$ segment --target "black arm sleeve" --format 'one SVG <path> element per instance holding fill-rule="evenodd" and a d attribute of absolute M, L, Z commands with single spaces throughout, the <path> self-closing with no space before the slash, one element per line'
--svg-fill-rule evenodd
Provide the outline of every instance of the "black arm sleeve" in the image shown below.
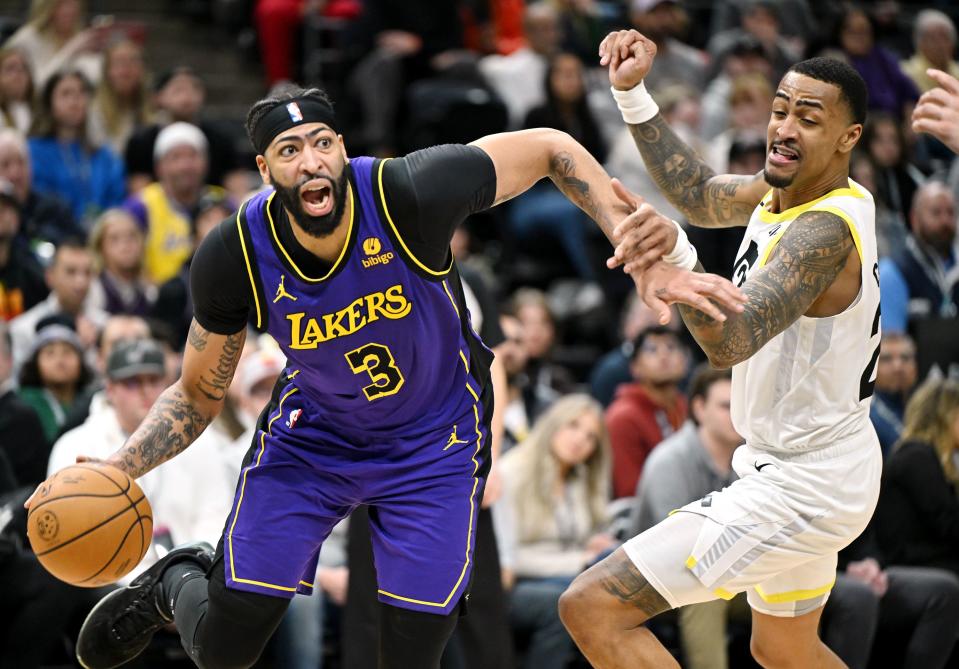
<path fill-rule="evenodd" d="M 235 334 L 246 326 L 252 301 L 252 289 L 243 258 L 242 248 L 235 219 L 231 217 L 221 223 L 203 240 L 196 252 L 190 267 L 190 281 L 194 307 L 194 318 L 205 330 L 224 335 Z"/>
<path fill-rule="evenodd" d="M 449 244 L 456 227 L 468 216 L 491 207 L 496 195 L 496 175 L 492 159 L 480 148 L 464 145 L 442 145 L 421 150 L 387 162 L 383 170 L 384 191 L 391 216 L 405 242 L 418 260 L 434 271 L 445 269 L 448 264 Z"/>

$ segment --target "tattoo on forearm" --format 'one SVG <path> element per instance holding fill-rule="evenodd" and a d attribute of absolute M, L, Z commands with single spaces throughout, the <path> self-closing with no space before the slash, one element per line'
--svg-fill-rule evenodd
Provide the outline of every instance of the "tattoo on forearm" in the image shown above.
<path fill-rule="evenodd" d="M 717 175 L 695 151 L 676 135 L 660 114 L 647 122 L 637 125 L 628 125 L 629 130 L 650 174 L 660 189 L 675 207 L 696 225 L 723 227 L 746 224 L 754 206 L 735 200 L 741 188 L 754 183 L 758 176 Z"/>
<path fill-rule="evenodd" d="M 182 390 L 178 383 L 166 390 L 158 399 L 140 426 L 129 439 L 120 452 L 127 473 L 135 478 L 147 472 L 186 449 L 200 434 L 212 420 L 212 416 L 206 415 L 197 410 L 190 399 Z"/>
<path fill-rule="evenodd" d="M 711 360 L 726 365 L 732 365 L 746 359 L 799 318 L 832 283 L 843 269 L 855 245 L 848 226 L 840 217 L 828 212 L 815 211 L 806 213 L 792 223 L 775 248 L 766 266 L 755 271 L 742 288 L 749 298 L 743 313 L 726 312 L 726 323 L 719 323 L 693 307 L 678 305 L 684 321 Z"/>
<path fill-rule="evenodd" d="M 592 193 L 588 182 L 576 176 L 576 160 L 569 152 L 561 151 L 550 159 L 550 178 L 569 200 L 575 204 L 596 222 L 607 237 L 611 239 L 615 223 L 603 209 Z"/>
<path fill-rule="evenodd" d="M 198 351 L 203 351 L 206 347 L 210 333 L 210 332 L 204 329 L 194 320 L 191 323 L 188 333 L 188 343 Z"/>
<path fill-rule="evenodd" d="M 601 564 L 603 572 L 600 578 L 600 584 L 604 590 L 622 602 L 631 605 L 651 617 L 671 608 L 667 601 L 652 587 L 627 556 L 618 551 Z"/>
<path fill-rule="evenodd" d="M 225 398 L 226 392 L 235 371 L 245 339 L 245 331 L 227 337 L 216 365 L 200 376 L 195 388 L 211 401 L 220 401 Z"/>

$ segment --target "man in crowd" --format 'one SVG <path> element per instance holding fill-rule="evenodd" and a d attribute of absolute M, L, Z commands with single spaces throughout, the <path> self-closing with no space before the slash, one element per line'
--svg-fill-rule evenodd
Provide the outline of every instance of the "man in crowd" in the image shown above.
<path fill-rule="evenodd" d="M 877 374 L 875 392 L 870 410 L 870 418 L 877 433 L 884 456 L 888 455 L 899 438 L 903 427 L 903 421 L 906 402 L 917 380 L 916 348 L 912 338 L 904 333 L 892 331 L 883 333 L 877 367 Z"/>
<path fill-rule="evenodd" d="M 19 233 L 21 229 L 21 209 L 13 187 L 10 182 L 0 178 L 0 320 L 7 321 L 18 316 L 35 305 L 46 297 L 48 290 L 43 274 L 43 270 Z"/>

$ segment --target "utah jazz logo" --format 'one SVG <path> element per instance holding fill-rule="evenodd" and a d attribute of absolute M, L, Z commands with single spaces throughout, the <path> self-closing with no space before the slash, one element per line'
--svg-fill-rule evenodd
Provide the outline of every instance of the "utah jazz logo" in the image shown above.
<path fill-rule="evenodd" d="M 369 237 L 364 240 L 362 246 L 364 253 L 370 257 L 362 259 L 362 264 L 364 268 L 369 268 L 378 265 L 387 265 L 394 256 L 392 250 L 381 254 L 382 247 L 379 239 L 375 237 Z"/>
<path fill-rule="evenodd" d="M 758 248 L 757 244 L 754 240 L 750 240 L 749 244 L 743 255 L 736 259 L 733 272 L 732 280 L 737 287 L 741 287 L 745 283 L 751 269 L 755 264 L 758 258 Z"/>
<path fill-rule="evenodd" d="M 283 298 L 287 298 L 295 302 L 297 298 L 286 291 L 285 286 L 284 288 L 285 275 L 281 275 L 281 278 L 276 291 L 276 296 L 272 303 L 276 303 Z"/>

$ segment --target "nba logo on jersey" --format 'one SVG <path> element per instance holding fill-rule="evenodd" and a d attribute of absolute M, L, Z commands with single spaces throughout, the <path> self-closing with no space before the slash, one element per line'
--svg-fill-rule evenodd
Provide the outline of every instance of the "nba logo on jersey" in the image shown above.
<path fill-rule="evenodd" d="M 301 122 L 303 120 L 303 116 L 298 104 L 294 101 L 286 105 L 286 108 L 290 116 L 291 120 L 295 123 Z"/>
<path fill-rule="evenodd" d="M 302 409 L 297 408 L 292 411 L 291 412 L 287 421 L 286 422 L 286 426 L 292 429 L 298 420 L 302 413 Z"/>

